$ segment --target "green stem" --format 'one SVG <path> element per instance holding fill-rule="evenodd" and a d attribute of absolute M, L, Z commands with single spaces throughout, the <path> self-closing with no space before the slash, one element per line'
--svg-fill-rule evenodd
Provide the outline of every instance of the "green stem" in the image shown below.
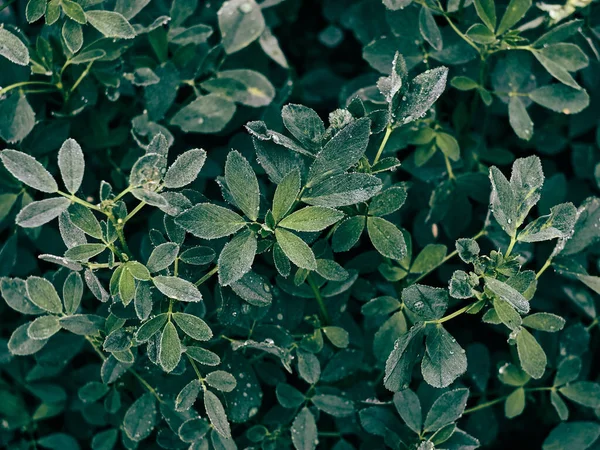
<path fill-rule="evenodd" d="M 23 82 L 19 82 L 8 86 L 2 89 L 0 89 L 0 96 L 13 89 L 24 86 L 31 85 L 40 85 L 56 87 L 53 83 L 41 81 L 25 81 Z"/>
<path fill-rule="evenodd" d="M 598 318 L 595 318 L 586 328 L 586 329 L 588 332 L 592 329 L 598 324 Z"/>
<path fill-rule="evenodd" d="M 153 394 L 158 401 L 162 403 L 163 401 L 162 399 L 153 387 L 136 371 L 132 368 L 128 368 L 127 370 L 138 379 L 138 380 L 149 392 Z M 103 352 L 99 349 L 92 339 L 88 336 L 85 336 L 85 338 L 90 344 L 101 359 L 104 361 L 107 359 Z"/>
<path fill-rule="evenodd" d="M 381 156 L 389 138 L 393 130 L 391 126 L 391 125 L 388 124 L 387 128 L 382 141 L 373 162 L 373 165 L 377 164 Z"/>
<path fill-rule="evenodd" d="M 212 276 L 216 273 L 218 272 L 218 265 L 217 265 L 202 277 L 195 283 L 196 286 L 200 286 Z"/>
<path fill-rule="evenodd" d="M 77 197 L 73 194 L 69 194 L 61 191 L 57 191 L 57 195 L 58 194 L 72 201 L 72 202 L 77 203 L 86 207 L 102 213 L 106 215 L 108 215 L 108 214 L 97 206 L 90 203 Z"/>
<path fill-rule="evenodd" d="M 83 80 L 88 74 L 94 61 L 90 61 L 86 68 L 76 81 L 71 88 L 67 93 L 65 97 L 68 99 Z"/>
<path fill-rule="evenodd" d="M 466 42 L 477 51 L 477 52 L 481 57 L 481 51 L 479 47 L 469 38 L 461 31 L 458 28 L 453 22 L 448 15 L 444 12 L 443 13 L 443 15 L 446 20 L 451 27 L 455 32 L 458 35 Z M 438 0 L 438 4 L 440 8 L 443 11 L 442 7 L 439 1 Z"/>
<path fill-rule="evenodd" d="M 310 275 L 308 275 L 307 280 L 318 302 L 321 313 L 322 319 L 326 324 L 330 323 L 330 318 L 325 306 L 324 301 L 319 288 L 315 283 Z"/>
<path fill-rule="evenodd" d="M 463 415 L 472 413 L 492 406 L 501 402 L 505 400 L 508 396 L 504 396 L 495 399 L 475 406 L 464 410 Z"/>
<path fill-rule="evenodd" d="M 120 193 L 111 201 L 116 202 L 119 200 L 125 195 L 131 191 L 131 186 L 129 186 Z"/>
<path fill-rule="evenodd" d="M 444 156 L 446 167 L 448 174 L 449 179 L 451 180 L 455 180 L 455 176 L 453 172 L 451 164 L 449 159 L 444 153 Z"/>
<path fill-rule="evenodd" d="M 509 245 L 504 256 L 506 258 L 510 255 L 516 243 L 516 235 L 512 235 L 514 236 L 511 236 L 511 240 Z"/>
<path fill-rule="evenodd" d="M 190 356 L 186 354 L 186 355 L 194 370 L 196 374 L 199 381 L 204 385 L 204 379 L 201 374 L 195 362 Z"/>
<path fill-rule="evenodd" d="M 540 279 L 539 278 L 551 264 L 552 262 L 552 256 L 550 256 L 546 261 L 544 264 L 536 274 L 536 279 Z"/>
<path fill-rule="evenodd" d="M 125 218 L 124 220 L 123 218 L 122 226 L 124 226 L 126 222 L 127 222 L 141 210 L 146 204 L 146 202 L 145 201 L 141 201 Z"/>
<path fill-rule="evenodd" d="M 466 312 L 473 307 L 474 304 L 470 304 L 450 314 L 439 319 L 423 322 L 426 324 L 440 324 L 450 320 Z"/>
<path fill-rule="evenodd" d="M 454 251 L 450 253 L 435 266 L 426 272 L 422 274 L 409 284 L 411 285 L 417 283 L 439 267 L 441 266 L 454 257 L 458 254 L 458 250 L 454 250 Z M 470 239 L 476 240 L 486 235 L 488 233 L 483 229 L 477 234 Z"/>

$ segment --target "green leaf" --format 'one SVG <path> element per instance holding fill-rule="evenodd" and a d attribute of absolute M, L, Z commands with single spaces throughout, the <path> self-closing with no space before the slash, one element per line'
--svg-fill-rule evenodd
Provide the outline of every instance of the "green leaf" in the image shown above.
<path fill-rule="evenodd" d="M 448 68 L 442 66 L 425 72 L 417 76 L 412 80 L 408 89 L 405 94 L 406 99 L 400 105 L 394 116 L 395 122 L 401 124 L 407 124 L 416 120 L 424 116 L 438 99 L 445 89 L 448 71 Z"/>
<path fill-rule="evenodd" d="M 109 392 L 110 388 L 109 386 L 103 383 L 95 381 L 91 381 L 82 386 L 78 391 L 78 396 L 81 401 L 85 403 L 92 403 L 97 401 Z"/>
<path fill-rule="evenodd" d="M 135 338 L 137 342 L 142 343 L 147 342 L 151 338 L 159 331 L 161 330 L 166 323 L 168 319 L 168 315 L 165 313 L 156 316 L 148 320 L 141 325 L 138 329 L 135 334 Z"/>
<path fill-rule="evenodd" d="M 27 66 L 30 60 L 28 50 L 24 43 L 14 34 L 4 27 L 0 27 L 0 42 L 2 42 L 2 46 L 0 46 L 0 55 L 6 58 L 10 61 L 18 65 Z"/>
<path fill-rule="evenodd" d="M 323 122 L 316 112 L 312 109 L 302 105 L 292 104 L 283 106 L 281 115 L 284 124 L 288 131 L 304 146 L 309 150 L 313 151 L 319 149 L 325 132 L 325 128 Z"/>
<path fill-rule="evenodd" d="M 176 223 L 187 231 L 196 236 L 205 239 L 215 239 L 231 235 L 239 230 L 246 225 L 246 221 L 238 214 L 226 208 L 208 203 L 200 203 L 184 212 L 175 219 Z"/>
<path fill-rule="evenodd" d="M 30 203 L 20 211 L 15 220 L 16 224 L 24 228 L 33 228 L 38 227 L 54 219 L 68 209 L 70 202 L 68 199 L 61 197 L 54 197 Z"/>
<path fill-rule="evenodd" d="M 65 186 L 70 193 L 75 194 L 81 185 L 83 178 L 85 165 L 83 153 L 78 143 L 72 139 L 68 139 L 61 147 L 58 154 L 58 163 Z"/>
<path fill-rule="evenodd" d="M 495 31 L 497 18 L 496 17 L 495 3 L 494 0 L 474 0 L 476 12 L 479 17 L 486 26 L 493 32 Z"/>
<path fill-rule="evenodd" d="M 511 0 L 503 16 L 496 32 L 499 36 L 503 34 L 510 29 L 520 21 L 525 15 L 531 6 L 531 0 Z"/>
<path fill-rule="evenodd" d="M 575 422 L 561 423 L 553 429 L 543 443 L 543 450 L 584 450 L 589 448 L 597 440 L 600 435 L 600 425 L 594 422 L 582 421 L 573 421 Z"/>
<path fill-rule="evenodd" d="M 528 316 L 523 319 L 523 325 L 537 330 L 552 332 L 556 332 L 562 330 L 565 324 L 565 320 L 561 317 L 554 314 L 542 312 L 534 314 Z"/>
<path fill-rule="evenodd" d="M 52 175 L 34 158 L 24 153 L 14 150 L 4 150 L 0 153 L 0 157 L 6 169 L 16 178 L 25 184 L 37 190 L 48 193 L 54 193 L 58 191 L 58 187 Z"/>
<path fill-rule="evenodd" d="M 82 7 L 77 2 L 69 0 L 61 0 L 61 5 L 63 10 L 67 16 L 76 22 L 80 24 L 87 24 L 86 16 L 84 12 Z"/>
<path fill-rule="evenodd" d="M 477 242 L 473 239 L 466 239 L 462 238 L 455 241 L 455 246 L 459 256 L 464 262 L 468 264 L 472 263 L 477 260 L 480 252 L 480 248 Z"/>
<path fill-rule="evenodd" d="M 532 52 L 535 57 L 550 74 L 560 82 L 577 90 L 581 90 L 581 88 L 573 78 L 570 72 L 574 72 L 588 66 L 589 61 L 586 55 L 577 45 L 568 43 L 558 43 L 556 44 L 544 45 L 541 49 L 537 49 Z"/>
<path fill-rule="evenodd" d="M 467 91 L 479 88 L 479 85 L 476 81 L 471 78 L 464 76 L 457 76 L 452 78 L 450 84 L 457 89 L 463 91 Z"/>
<path fill-rule="evenodd" d="M 65 257 L 74 261 L 86 261 L 95 256 L 101 253 L 107 248 L 105 244 L 83 244 L 72 247 L 65 252 Z"/>
<path fill-rule="evenodd" d="M 202 388 L 202 384 L 198 379 L 194 379 L 182 388 L 175 400 L 175 407 L 176 411 L 181 412 L 189 410 L 195 402 Z"/>
<path fill-rule="evenodd" d="M 67 277 L 63 285 L 63 300 L 66 314 L 70 315 L 75 313 L 79 306 L 83 295 L 83 282 L 78 272 L 71 272 Z"/>
<path fill-rule="evenodd" d="M 27 3 L 25 12 L 27 20 L 30 23 L 34 22 L 38 20 L 45 14 L 46 10 L 47 0 L 29 0 Z"/>
<path fill-rule="evenodd" d="M 366 201 L 373 197 L 381 190 L 382 184 L 380 179 L 371 175 L 359 173 L 351 173 L 334 176 L 318 183 L 313 187 L 305 191 L 302 197 L 302 201 L 308 204 L 329 207 L 336 207 L 352 205 Z"/>
<path fill-rule="evenodd" d="M 301 238 L 290 232 L 281 228 L 277 228 L 275 231 L 276 240 L 284 254 L 298 267 L 310 270 L 316 270 L 317 266 L 316 259 L 312 250 Z"/>
<path fill-rule="evenodd" d="M 553 84 L 538 88 L 529 93 L 529 98 L 538 104 L 558 113 L 569 114 L 576 114 L 582 111 L 589 105 L 590 99 L 586 91 L 577 89 L 561 84 Z"/>
<path fill-rule="evenodd" d="M 91 25 L 99 31 L 106 37 L 111 38 L 132 39 L 136 36 L 136 32 L 127 19 L 119 13 L 111 11 L 95 10 L 88 10 L 85 14 L 85 16 Z"/>
<path fill-rule="evenodd" d="M 23 140 L 33 129 L 36 121 L 35 114 L 26 97 L 24 94 L 13 94 L 4 100 L 0 100 L 0 137 L 8 142 L 18 142 Z"/>
<path fill-rule="evenodd" d="M 105 318 L 103 317 L 91 314 L 75 314 L 69 316 L 60 318 L 59 321 L 62 327 L 63 328 L 75 334 L 85 336 L 94 335 L 98 333 L 99 331 L 104 329 L 105 322 Z"/>
<path fill-rule="evenodd" d="M 562 360 L 558 366 L 553 385 L 556 386 L 561 386 L 572 381 L 576 380 L 580 373 L 582 368 L 582 363 L 581 359 L 577 356 L 568 356 Z"/>
<path fill-rule="evenodd" d="M 291 429 L 292 442 L 296 450 L 312 450 L 316 449 L 318 441 L 318 432 L 316 422 L 314 416 L 307 407 L 304 407 L 297 415 L 294 419 Z"/>
<path fill-rule="evenodd" d="M 186 346 L 185 350 L 186 354 L 199 363 L 205 365 L 212 366 L 217 366 L 220 362 L 220 357 L 216 354 L 210 351 L 200 347 L 196 346 Z"/>
<path fill-rule="evenodd" d="M 284 383 L 279 383 L 276 387 L 276 394 L 277 400 L 282 407 L 287 408 L 296 408 L 302 405 L 306 399 L 305 395 L 301 393 L 298 389 L 288 384 Z"/>
<path fill-rule="evenodd" d="M 72 65 L 76 65 L 85 64 L 105 57 L 107 53 L 103 50 L 99 49 L 94 49 L 87 51 L 85 51 L 75 56 L 68 61 Z"/>
<path fill-rule="evenodd" d="M 403 234 L 396 226 L 384 219 L 379 217 L 367 217 L 367 230 L 371 241 L 376 250 L 382 255 L 389 258 L 397 260 L 402 260 L 406 254 L 407 250 Z"/>
<path fill-rule="evenodd" d="M 569 410 L 566 404 L 559 394 L 554 391 L 550 391 L 550 397 L 551 403 L 557 413 L 559 417 L 562 421 L 567 420 L 569 416 Z"/>
<path fill-rule="evenodd" d="M 336 228 L 332 240 L 332 247 L 335 252 L 342 252 L 350 250 L 358 241 L 365 227 L 365 216 L 353 216 L 342 221 Z"/>
<path fill-rule="evenodd" d="M 244 275 L 241 279 L 231 284 L 231 287 L 235 293 L 248 303 L 255 306 L 262 307 L 272 304 L 273 296 L 271 290 L 271 286 L 269 282 L 266 278 L 251 271 Z"/>
<path fill-rule="evenodd" d="M 577 211 L 573 204 L 569 203 L 563 203 L 551 208 L 551 214 L 540 217 L 527 225 L 519 235 L 517 240 L 525 242 L 538 242 L 557 238 L 564 239 L 570 237 L 577 219 Z"/>
<path fill-rule="evenodd" d="M 320 181 L 342 173 L 349 168 L 358 162 L 365 152 L 369 141 L 370 129 L 370 120 L 367 118 L 362 118 L 352 122 L 341 130 L 330 140 L 327 143 L 315 159 L 310 168 L 307 183 L 307 187 L 311 187 Z"/>
<path fill-rule="evenodd" d="M 317 383 L 320 377 L 321 373 L 321 366 L 319 361 L 317 357 L 311 353 L 300 350 L 297 351 L 298 361 L 298 371 L 301 378 L 309 384 L 313 384 Z"/>
<path fill-rule="evenodd" d="M 423 349 L 424 345 L 423 341 L 424 329 L 422 323 L 418 323 L 410 329 L 408 333 L 401 335 L 396 342 L 393 350 L 386 361 L 384 383 L 385 387 L 393 392 L 397 392 L 407 388 L 411 378 L 413 368 L 417 361 L 417 358 Z"/>
<path fill-rule="evenodd" d="M 36 353 L 46 345 L 47 341 L 46 339 L 40 340 L 31 339 L 28 335 L 27 331 L 30 323 L 24 323 L 14 330 L 8 342 L 7 346 L 9 351 L 12 355 L 23 356 L 30 355 Z"/>
<path fill-rule="evenodd" d="M 411 389 L 405 389 L 394 394 L 393 400 L 395 408 L 402 419 L 411 430 L 418 434 L 420 434 L 422 430 L 422 426 L 423 422 L 421 404 L 417 395 Z"/>
<path fill-rule="evenodd" d="M 52 283 L 44 278 L 33 276 L 26 279 L 27 296 L 34 304 L 45 311 L 56 314 L 62 313 L 63 309 L 61 301 Z"/>
<path fill-rule="evenodd" d="M 255 234 L 251 230 L 247 230 L 238 234 L 229 242 L 224 247 L 220 254 L 218 262 L 219 271 L 219 283 L 223 286 L 227 286 L 237 281 L 250 271 L 257 251 L 257 239 Z"/>
<path fill-rule="evenodd" d="M 434 49 L 439 51 L 442 50 L 443 46 L 442 36 L 439 28 L 436 23 L 435 19 L 433 15 L 428 7 L 422 7 L 419 16 L 419 26 L 420 32 L 423 37 Z"/>
<path fill-rule="evenodd" d="M 525 392 L 524 388 L 520 387 L 512 392 L 507 398 L 505 402 L 505 406 L 504 411 L 507 418 L 511 419 L 520 415 L 523 411 L 525 407 Z"/>
<path fill-rule="evenodd" d="M 216 74 L 216 78 L 209 79 L 201 84 L 201 87 L 212 93 L 218 94 L 228 98 L 234 102 L 257 108 L 269 105 L 275 96 L 275 89 L 269 80 L 262 74 L 253 70 L 241 69 L 221 71 Z"/>
<path fill-rule="evenodd" d="M 600 218 L 600 198 L 594 197 L 590 197 L 584 201 L 578 210 L 578 218 L 574 230 L 574 234 L 566 243 L 564 248 L 561 253 L 563 255 L 571 255 L 580 252 L 600 238 L 600 228 L 595 226 Z"/>
<path fill-rule="evenodd" d="M 330 341 L 334 345 L 339 348 L 346 348 L 349 344 L 349 335 L 347 331 L 340 327 L 334 326 L 328 326 L 321 329 L 325 335 Z"/>
<path fill-rule="evenodd" d="M 314 405 L 320 410 L 335 417 L 346 417 L 354 413 L 355 409 L 352 401 L 335 395 L 323 394 L 314 395 L 311 400 Z"/>
<path fill-rule="evenodd" d="M 188 249 L 183 252 L 179 255 L 179 259 L 184 262 L 188 264 L 195 265 L 204 265 L 209 263 L 213 261 L 216 255 L 214 250 L 211 247 L 197 246 Z"/>
<path fill-rule="evenodd" d="M 538 379 L 543 376 L 547 362 L 546 354 L 537 341 L 526 329 L 522 328 L 517 335 L 516 340 L 518 353 L 522 368 L 533 378 Z"/>
<path fill-rule="evenodd" d="M 320 231 L 336 223 L 344 217 L 343 213 L 334 209 L 318 206 L 308 206 L 292 213 L 279 222 L 279 226 L 292 230 L 308 232 Z"/>
<path fill-rule="evenodd" d="M 208 94 L 197 98 L 193 101 L 178 111 L 170 120 L 170 124 L 181 128 L 184 132 L 207 133 L 216 133 L 223 130 L 232 118 L 236 110 L 235 104 L 227 98 L 214 94 Z"/>
<path fill-rule="evenodd" d="M 369 215 L 377 216 L 381 217 L 392 213 L 401 208 L 405 202 L 407 197 L 407 191 L 404 185 L 393 186 L 379 193 L 372 198 L 368 210 Z"/>
<path fill-rule="evenodd" d="M 437 388 L 443 388 L 448 386 L 452 383 L 467 370 L 467 360 L 465 351 L 445 329 L 442 325 L 437 324 L 429 329 L 426 340 L 426 350 L 422 362 L 422 373 L 426 382 Z"/>
<path fill-rule="evenodd" d="M 254 0 L 227 0 L 222 6 L 217 13 L 219 27 L 222 38 L 222 44 L 226 53 L 231 54 L 236 52 L 246 47 L 261 36 L 265 28 L 265 21 L 261 9 Z"/>
<path fill-rule="evenodd" d="M 493 303 L 494 309 L 499 318 L 502 323 L 506 325 L 509 329 L 514 330 L 518 330 L 522 323 L 522 318 L 512 305 L 508 302 L 500 298 L 493 298 Z"/>
<path fill-rule="evenodd" d="M 228 153 L 227 160 L 225 166 L 225 179 L 228 189 L 237 205 L 252 222 L 257 220 L 260 204 L 260 193 L 257 178 L 252 168 L 246 159 L 238 152 L 234 150 Z"/>
<path fill-rule="evenodd" d="M 410 273 L 425 273 L 430 271 L 441 265 L 447 253 L 447 249 L 445 245 L 437 244 L 428 244 L 418 255 L 413 262 L 410 268 Z"/>
<path fill-rule="evenodd" d="M 559 392 L 568 399 L 584 406 L 592 408 L 598 408 L 600 405 L 600 384 L 588 381 L 579 381 L 574 383 L 570 383 L 560 388 Z"/>
<path fill-rule="evenodd" d="M 37 318 L 32 322 L 29 325 L 27 329 L 27 334 L 31 339 L 38 340 L 44 340 L 49 338 L 58 332 L 62 328 L 57 317 L 52 315 L 46 315 Z"/>
<path fill-rule="evenodd" d="M 430 432 L 434 432 L 459 419 L 462 415 L 465 409 L 469 393 L 468 389 L 461 388 L 446 392 L 439 396 L 432 405 L 426 417 L 424 424 L 424 430 Z"/>
<path fill-rule="evenodd" d="M 225 411 L 221 402 L 217 396 L 209 390 L 205 390 L 204 395 L 204 405 L 210 421 L 218 433 L 222 436 L 227 438 L 231 437 L 231 432 L 229 423 Z"/>
<path fill-rule="evenodd" d="M 165 242 L 154 248 L 148 259 L 146 266 L 151 273 L 155 273 L 167 268 L 174 262 L 177 257 L 179 250 L 179 246 L 172 242 Z"/>
<path fill-rule="evenodd" d="M 170 298 L 186 302 L 197 302 L 202 300 L 202 296 L 195 285 L 186 280 L 173 276 L 156 276 L 151 280 L 161 293 Z"/>
<path fill-rule="evenodd" d="M 419 284 L 413 284 L 402 291 L 402 300 L 407 307 L 421 320 L 435 320 L 441 318 L 444 314 L 448 306 L 448 292 L 444 289 L 431 287 Z"/>
<path fill-rule="evenodd" d="M 529 301 L 518 291 L 509 285 L 496 279 L 488 277 L 484 277 L 486 289 L 487 289 L 501 299 L 509 303 L 521 314 L 527 314 L 530 309 Z"/>
<path fill-rule="evenodd" d="M 146 438 L 151 434 L 154 427 L 157 415 L 154 396 L 150 393 L 146 393 L 140 397 L 130 406 L 125 414 L 123 421 L 123 429 L 129 439 L 138 442 Z"/>
<path fill-rule="evenodd" d="M 191 183 L 196 179 L 206 160 L 206 152 L 201 149 L 193 149 L 180 154 L 167 171 L 163 180 L 164 186 L 172 189 L 184 187 Z"/>
<path fill-rule="evenodd" d="M 202 319 L 191 314 L 176 312 L 172 316 L 176 324 L 182 331 L 193 339 L 201 341 L 206 341 L 212 338 L 213 334 L 211 329 Z"/>
<path fill-rule="evenodd" d="M 514 96 L 510 98 L 508 111 L 510 124 L 513 129 L 519 138 L 528 141 L 533 135 L 534 125 L 526 109 L 524 101 L 520 97 Z"/>
<path fill-rule="evenodd" d="M 236 387 L 237 383 L 235 377 L 229 373 L 221 370 L 217 370 L 206 375 L 205 379 L 208 385 L 220 391 L 225 392 L 231 392 Z"/>
<path fill-rule="evenodd" d="M 62 36 L 66 45 L 71 53 L 75 53 L 79 51 L 83 44 L 83 33 L 82 28 L 80 24 L 74 21 L 70 20 L 66 20 L 63 25 L 62 30 Z"/>
<path fill-rule="evenodd" d="M 466 34 L 473 42 L 481 44 L 493 44 L 496 40 L 496 35 L 486 26 L 482 24 L 476 23 L 467 30 Z M 465 90 L 478 89 L 479 85 L 468 77 L 455 77 L 451 82 L 455 88 L 453 83 L 456 78 L 459 78 L 458 85 L 459 85 L 458 89 Z M 466 81 L 463 86 L 467 89 L 461 89 L 461 81 L 465 81 L 465 79 L 470 81 Z M 471 82 L 475 83 L 475 86 L 473 88 Z"/>
<path fill-rule="evenodd" d="M 276 188 L 273 200 L 272 215 L 273 213 L 273 220 L 277 223 L 289 212 L 296 201 L 301 188 L 301 178 L 299 170 L 291 170 L 281 181 Z"/>
<path fill-rule="evenodd" d="M 161 334 L 158 359 L 163 370 L 170 373 L 178 364 L 181 358 L 182 349 L 181 346 L 181 342 L 176 329 L 172 322 L 168 321 Z"/>

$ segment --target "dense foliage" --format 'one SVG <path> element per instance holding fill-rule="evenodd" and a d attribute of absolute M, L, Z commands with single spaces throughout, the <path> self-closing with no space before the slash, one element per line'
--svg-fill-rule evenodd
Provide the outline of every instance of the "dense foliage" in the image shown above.
<path fill-rule="evenodd" d="M 410 449 L 541 448 L 549 450 L 600 448 L 599 320 L 596 305 L 600 287 L 600 69 L 600 8 L 590 0 L 532 6 L 531 0 L 226 0 L 4 0 L 0 7 L 0 305 L 0 447 L 14 449 L 297 449 Z"/>

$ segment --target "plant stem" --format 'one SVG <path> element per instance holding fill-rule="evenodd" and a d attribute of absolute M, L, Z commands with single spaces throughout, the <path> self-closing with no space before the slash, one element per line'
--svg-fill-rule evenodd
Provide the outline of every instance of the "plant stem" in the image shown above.
<path fill-rule="evenodd" d="M 325 306 L 324 301 L 319 288 L 315 283 L 311 276 L 312 275 L 308 275 L 307 280 L 318 302 L 321 313 L 322 319 L 326 324 L 330 324 L 330 318 Z"/>
<path fill-rule="evenodd" d="M 423 322 L 426 324 L 440 324 L 450 320 L 466 312 L 473 307 L 474 304 L 470 304 L 450 314 L 439 319 Z"/>
<path fill-rule="evenodd" d="M 213 275 L 218 272 L 218 265 L 214 265 L 216 266 L 212 269 L 202 277 L 195 283 L 196 286 L 200 286 L 201 285 L 206 281 Z"/>
<path fill-rule="evenodd" d="M 124 220 L 123 218 L 122 226 L 124 226 L 127 221 L 128 221 L 143 208 L 146 204 L 146 202 L 145 201 L 141 201 L 125 218 Z"/>
<path fill-rule="evenodd" d="M 477 51 L 477 52 L 481 57 L 481 51 L 477 45 L 469 38 L 462 32 L 457 27 L 446 13 L 444 11 L 443 15 L 446 20 L 453 30 L 466 42 Z M 441 9 L 441 4 L 440 7 Z"/>
<path fill-rule="evenodd" d="M 199 381 L 203 384 L 204 384 L 204 380 L 195 362 L 190 356 L 186 354 L 186 355 L 194 370 L 196 374 Z"/>
<path fill-rule="evenodd" d="M 121 192 L 111 201 L 116 202 L 119 200 L 125 195 L 131 191 L 131 187 L 129 186 Z"/>
<path fill-rule="evenodd" d="M 551 265 L 552 261 L 552 254 L 546 261 L 544 264 L 536 274 L 536 279 L 538 279 L 545 271 Z"/>
<path fill-rule="evenodd" d="M 458 251 L 454 249 L 454 251 L 450 253 L 435 266 L 428 271 L 422 274 L 409 284 L 411 285 L 417 283 L 439 267 L 446 263 L 449 260 L 458 255 Z M 484 228 L 477 234 L 470 239 L 476 240 L 486 235 L 487 233 Z"/>
<path fill-rule="evenodd" d="M 504 256 L 506 258 L 510 255 L 516 243 L 516 235 L 512 235 L 514 236 L 511 236 L 511 240 L 509 245 Z"/>
<path fill-rule="evenodd" d="M 464 410 L 463 415 L 472 413 L 489 407 L 501 402 L 505 400 L 508 396 L 504 396 L 495 399 L 475 406 Z"/>
<path fill-rule="evenodd" d="M 596 318 L 586 327 L 586 331 L 588 331 L 588 332 L 598 324 L 598 318 Z"/>
<path fill-rule="evenodd" d="M 136 371 L 132 368 L 128 368 L 127 370 L 138 379 L 138 380 L 149 392 L 153 394 L 158 401 L 162 403 L 163 401 L 162 399 L 153 387 Z M 104 361 L 107 359 L 103 352 L 99 349 L 92 339 L 88 336 L 85 336 L 85 338 L 90 344 L 101 359 Z"/>
<path fill-rule="evenodd" d="M 40 85 L 56 87 L 53 83 L 41 81 L 25 81 L 23 82 L 19 82 L 8 86 L 2 89 L 0 89 L 0 96 L 13 89 L 24 86 L 31 85 Z"/>
<path fill-rule="evenodd" d="M 450 180 L 454 180 L 455 178 L 449 158 L 444 154 L 444 156 L 446 167 L 448 174 L 448 176 Z"/>
<path fill-rule="evenodd" d="M 382 141 L 373 162 L 373 165 L 377 164 L 381 156 L 389 138 L 393 130 L 391 126 L 389 125 L 388 125 Z"/>
<path fill-rule="evenodd" d="M 71 88 L 67 93 L 65 97 L 67 100 L 83 80 L 88 74 L 94 61 L 90 61 L 86 68 L 83 72 L 75 82 Z"/>
<path fill-rule="evenodd" d="M 108 214 L 97 206 L 90 203 L 77 197 L 73 194 L 69 194 L 61 191 L 57 191 L 58 194 L 70 200 L 75 203 L 77 203 L 86 207 L 102 213 L 108 216 Z"/>

